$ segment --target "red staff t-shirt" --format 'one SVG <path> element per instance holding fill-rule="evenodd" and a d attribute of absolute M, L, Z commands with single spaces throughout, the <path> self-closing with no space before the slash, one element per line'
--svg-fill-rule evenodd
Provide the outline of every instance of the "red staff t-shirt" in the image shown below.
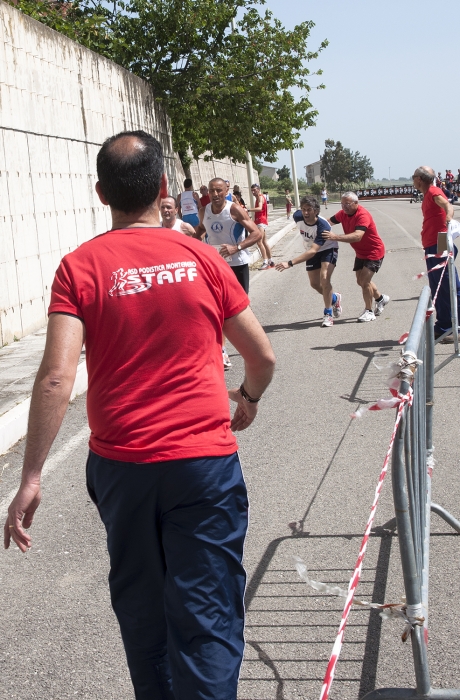
<path fill-rule="evenodd" d="M 438 232 L 443 232 L 447 231 L 446 218 L 446 212 L 434 201 L 434 197 L 441 196 L 447 200 L 447 198 L 441 188 L 430 186 L 423 198 L 422 204 L 423 222 L 421 235 L 423 248 L 426 248 L 433 245 L 437 245 L 437 237 Z"/>
<path fill-rule="evenodd" d="M 358 242 L 350 244 L 355 251 L 356 255 L 359 259 L 378 260 L 384 257 L 385 253 L 385 246 L 377 231 L 375 223 L 370 213 L 363 207 L 359 205 L 355 213 L 351 216 L 347 215 L 343 210 L 340 210 L 330 218 L 335 223 L 341 223 L 345 234 L 351 233 L 357 230 L 364 230 L 365 232 L 361 240 Z"/>
<path fill-rule="evenodd" d="M 222 364 L 222 327 L 224 320 L 239 313 L 249 305 L 249 300 L 229 266 L 213 248 L 170 229 L 158 228 L 133 228 L 107 232 L 83 244 L 61 261 L 53 283 L 49 313 L 60 312 L 77 316 L 84 322 L 86 329 L 86 358 L 88 370 L 87 410 L 90 429 L 90 449 L 101 456 L 121 461 L 148 462 L 232 454 L 238 447 L 230 427 L 229 405 Z"/>

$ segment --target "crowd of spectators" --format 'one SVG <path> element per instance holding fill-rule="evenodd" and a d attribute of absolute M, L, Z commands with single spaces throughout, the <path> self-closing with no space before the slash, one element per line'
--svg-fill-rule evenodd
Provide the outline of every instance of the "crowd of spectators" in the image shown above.
<path fill-rule="evenodd" d="M 446 169 L 445 175 L 443 178 L 439 170 L 436 177 L 436 186 L 440 188 L 448 199 L 450 203 L 454 203 L 458 201 L 458 193 L 460 190 L 460 169 L 459 167 L 457 176 L 454 175 L 450 169 Z"/>

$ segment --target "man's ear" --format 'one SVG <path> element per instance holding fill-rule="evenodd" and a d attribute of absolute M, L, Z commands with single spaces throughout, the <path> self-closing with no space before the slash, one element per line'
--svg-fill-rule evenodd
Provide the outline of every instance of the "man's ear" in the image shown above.
<path fill-rule="evenodd" d="M 168 181 L 167 174 L 163 173 L 161 181 L 160 190 L 160 198 L 162 199 L 168 196 Z"/>
<path fill-rule="evenodd" d="M 95 189 L 100 200 L 103 205 L 110 205 L 102 192 L 102 190 L 100 185 L 100 181 L 96 182 Z"/>

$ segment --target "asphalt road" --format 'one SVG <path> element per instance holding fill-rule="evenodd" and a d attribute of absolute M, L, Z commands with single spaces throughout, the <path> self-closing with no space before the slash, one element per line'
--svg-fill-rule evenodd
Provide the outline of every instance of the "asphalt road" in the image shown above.
<path fill-rule="evenodd" d="M 238 439 L 251 502 L 250 529 L 244 554 L 248 574 L 246 648 L 238 700 L 310 700 L 319 697 L 323 676 L 340 620 L 343 600 L 318 594 L 300 581 L 293 567 L 292 555 L 302 556 L 314 578 L 346 587 L 355 562 L 394 421 L 393 411 L 373 413 L 360 420 L 350 420 L 350 414 L 359 404 L 387 396 L 384 372 L 377 368 L 398 356 L 397 339 L 408 330 L 424 280 L 412 281 L 413 276 L 425 268 L 419 241 L 421 207 L 404 202 L 375 202 L 368 204 L 387 247 L 386 260 L 376 278 L 380 290 L 392 298 L 383 315 L 372 323 L 356 324 L 364 305 L 352 271 L 352 249 L 342 244 L 333 287 L 343 294 L 343 315 L 333 328 L 321 328 L 322 300 L 308 285 L 305 270 L 299 265 L 280 274 L 273 270 L 252 273 L 250 300 L 279 357 L 275 377 L 260 406 L 257 422 Z M 106 580 L 108 567 L 103 528 L 85 490 L 84 470 L 87 434 L 84 396 L 73 401 L 47 464 L 43 482 L 43 501 L 33 526 L 33 548 L 25 556 L 13 549 L 0 555 L 0 624 L 1 700 L 66 700 L 70 698 L 133 700 L 133 696 L 116 623 L 110 607 Z M 411 647 L 400 642 L 401 626 L 396 622 L 382 622 L 377 614 L 353 610 L 331 695 L 336 700 L 353 700 L 375 687 L 414 685 Z M 460 538 L 434 515 L 432 521 L 430 596 L 430 660 L 433 687 L 460 687 L 456 633 L 460 623 L 460 613 L 453 601 L 457 597 Z M 436 375 L 434 499 L 460 517 L 457 414 L 460 365 L 457 359 Z M 384 486 L 357 596 L 378 602 L 398 602 L 403 594 L 397 537 L 394 533 L 390 478 Z M 0 460 L 0 515 L 3 520 L 9 496 L 18 481 L 24 444 L 20 442 Z M 289 233 L 274 250 L 276 259 L 287 260 L 303 249 L 299 235 Z M 229 386 L 238 386 L 242 377 L 242 359 L 232 351 L 233 367 L 227 374 Z M 437 346 L 439 359 L 451 352 L 449 346 Z M 294 536 L 287 523 L 296 521 L 299 533 Z M 337 205 L 329 205 L 327 215 L 337 210 Z"/>

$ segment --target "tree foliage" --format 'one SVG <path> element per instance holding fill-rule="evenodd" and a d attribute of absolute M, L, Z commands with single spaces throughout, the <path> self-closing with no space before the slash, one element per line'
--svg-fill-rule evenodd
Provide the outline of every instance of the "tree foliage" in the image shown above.
<path fill-rule="evenodd" d="M 278 175 L 280 180 L 287 178 L 290 178 L 290 169 L 286 166 L 282 166 L 280 169 L 276 170 L 276 174 Z"/>
<path fill-rule="evenodd" d="M 349 149 L 344 147 L 340 141 L 335 142 L 331 139 L 325 140 L 325 149 L 321 159 L 321 176 L 328 186 L 337 188 L 341 193 L 344 189 L 345 185 L 364 185 L 367 180 L 373 177 L 373 169 L 369 158 L 360 154 L 359 151 L 353 152 Z"/>
<path fill-rule="evenodd" d="M 94 0 L 76 0 L 70 3 L 17 0 L 15 7 L 121 65 L 150 83 L 157 98 L 165 103 L 172 123 L 174 147 L 185 161 L 190 152 L 195 158 L 206 152 L 217 158 L 228 157 L 244 163 L 246 150 L 263 161 L 274 162 L 277 151 L 301 146 L 300 130 L 314 124 L 317 113 L 309 99 L 311 77 L 322 72 L 311 73 L 308 65 L 328 43 L 324 40 L 315 51 L 309 51 L 307 45 L 313 22 L 305 21 L 287 31 L 269 10 L 258 11 L 264 0 L 163 0 L 128 0 L 109 2 Z M 301 96 L 295 99 L 291 89 L 296 87 Z M 235 32 L 231 31 L 231 20 L 235 21 Z"/>

